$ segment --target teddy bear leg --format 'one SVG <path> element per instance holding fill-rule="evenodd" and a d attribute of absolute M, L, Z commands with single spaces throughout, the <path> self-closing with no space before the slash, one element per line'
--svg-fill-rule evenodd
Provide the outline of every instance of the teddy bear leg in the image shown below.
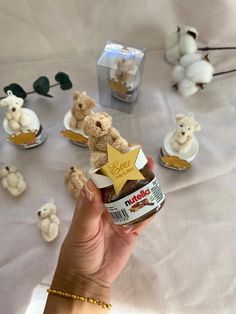
<path fill-rule="evenodd" d="M 26 188 L 26 184 L 24 180 L 21 179 L 21 181 L 20 179 L 17 187 L 20 193 L 23 193 L 24 192 Z"/>
<path fill-rule="evenodd" d="M 181 146 L 180 150 L 179 151 L 180 154 L 184 154 L 187 153 L 190 148 L 191 144 L 191 142 L 189 141 L 187 142 Z"/>
<path fill-rule="evenodd" d="M 172 138 L 171 143 L 172 148 L 175 152 L 179 152 L 180 148 L 180 145 L 173 139 Z"/>
<path fill-rule="evenodd" d="M 82 120 L 78 120 L 77 123 L 77 128 L 79 129 L 83 129 L 84 122 L 83 118 Z"/>
<path fill-rule="evenodd" d="M 106 164 L 108 160 L 107 159 L 107 154 L 103 152 L 95 151 L 96 152 L 92 152 L 90 160 L 92 165 L 94 166 L 92 167 L 99 168 L 105 164 Z"/>
<path fill-rule="evenodd" d="M 9 188 L 7 188 L 11 195 L 14 196 L 18 196 L 22 193 L 18 190 L 18 188 L 10 186 L 7 187 Z"/>
<path fill-rule="evenodd" d="M 55 239 L 57 237 L 58 233 L 58 224 L 54 223 L 51 223 L 49 229 L 48 235 L 47 237 L 47 241 L 51 241 Z"/>
<path fill-rule="evenodd" d="M 13 120 L 11 120 L 8 122 L 10 127 L 13 131 L 16 131 L 20 129 L 20 125 L 17 121 Z"/>
<path fill-rule="evenodd" d="M 75 128 L 77 127 L 77 121 L 75 117 L 74 116 L 73 114 L 71 117 L 70 123 L 70 127 Z"/>

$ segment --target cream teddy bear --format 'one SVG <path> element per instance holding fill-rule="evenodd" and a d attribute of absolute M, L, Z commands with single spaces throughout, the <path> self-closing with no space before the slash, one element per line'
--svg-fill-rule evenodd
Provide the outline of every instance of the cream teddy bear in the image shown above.
<path fill-rule="evenodd" d="M 43 237 L 45 241 L 49 242 L 54 240 L 58 235 L 59 231 L 59 227 L 60 221 L 56 214 L 57 210 L 54 200 L 50 200 L 50 201 L 41 206 L 37 213 L 38 217 L 39 217 L 38 226 L 41 231 Z"/>
<path fill-rule="evenodd" d="M 30 124 L 30 119 L 28 115 L 22 110 L 23 103 L 23 99 L 14 95 L 13 95 L 11 91 L 8 91 L 8 96 L 1 101 L 0 104 L 3 107 L 7 107 L 6 117 L 10 129 L 15 132 L 20 130 L 23 128 L 27 128 Z"/>
<path fill-rule="evenodd" d="M 193 140 L 193 136 L 194 132 L 201 130 L 201 126 L 200 125 L 194 118 L 194 117 L 193 113 L 189 113 L 188 115 L 182 114 L 177 114 L 176 117 L 177 126 L 173 133 L 173 136 L 171 140 L 171 145 L 173 150 L 178 153 L 183 154 L 187 153 L 191 146 Z"/>
<path fill-rule="evenodd" d="M 2 185 L 4 189 L 7 189 L 12 196 L 18 196 L 22 194 L 25 190 L 27 186 L 22 175 L 17 169 L 14 165 L 4 165 L 0 170 L 0 177 L 2 180 Z"/>
<path fill-rule="evenodd" d="M 75 91 L 73 95 L 73 105 L 71 111 L 72 114 L 70 122 L 70 127 L 79 129 L 83 129 L 84 118 L 87 116 L 92 114 L 92 110 L 91 110 L 96 104 L 94 100 L 89 97 L 85 91 L 84 90 L 81 94 L 79 91 Z"/>
<path fill-rule="evenodd" d="M 87 181 L 87 179 L 84 174 L 83 170 L 76 166 L 72 166 L 65 174 L 64 178 L 66 183 L 69 190 L 74 196 L 77 200 L 79 197 L 79 195 L 82 188 Z"/>
<path fill-rule="evenodd" d="M 102 166 L 107 163 L 107 144 L 109 144 L 115 148 L 122 153 L 129 151 L 129 146 L 126 140 L 122 138 L 118 130 L 112 127 L 112 117 L 104 112 L 99 113 L 94 113 L 90 116 L 87 116 L 84 120 L 84 130 L 87 134 L 89 138 L 88 143 L 91 152 L 91 156 L 90 160 L 92 167 L 97 168 Z"/>

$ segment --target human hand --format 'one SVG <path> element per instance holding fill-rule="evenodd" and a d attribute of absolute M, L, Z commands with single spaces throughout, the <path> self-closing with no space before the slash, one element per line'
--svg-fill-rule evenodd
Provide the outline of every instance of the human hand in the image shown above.
<path fill-rule="evenodd" d="M 100 191 L 95 186 L 90 179 L 81 191 L 79 199 L 74 214 L 70 229 L 62 246 L 57 269 L 52 285 L 52 289 L 63 289 L 68 292 L 81 295 L 86 295 L 100 299 L 109 302 L 109 291 L 112 284 L 126 264 L 131 254 L 132 250 L 139 235 L 149 221 L 149 219 L 133 227 L 122 227 L 115 225 L 112 221 L 103 204 Z"/>

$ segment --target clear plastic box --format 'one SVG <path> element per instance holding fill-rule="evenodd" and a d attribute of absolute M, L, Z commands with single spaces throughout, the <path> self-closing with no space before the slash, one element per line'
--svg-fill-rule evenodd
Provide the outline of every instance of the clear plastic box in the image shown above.
<path fill-rule="evenodd" d="M 99 90 L 99 101 L 100 105 L 119 108 L 125 104 L 134 103 L 137 98 L 140 91 L 142 74 L 143 66 L 147 49 L 145 48 L 132 47 L 115 41 L 109 40 L 106 45 L 97 63 L 98 84 Z"/>

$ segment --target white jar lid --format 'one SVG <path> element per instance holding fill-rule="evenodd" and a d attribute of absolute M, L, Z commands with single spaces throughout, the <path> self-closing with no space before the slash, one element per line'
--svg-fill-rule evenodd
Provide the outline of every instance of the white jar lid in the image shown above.
<path fill-rule="evenodd" d="M 8 121 L 5 117 L 3 123 L 3 127 L 6 133 L 10 134 L 8 135 L 16 134 L 20 131 L 26 132 L 29 130 L 37 130 L 37 132 L 40 128 L 40 122 L 35 112 L 32 110 L 28 108 L 22 108 L 22 111 L 28 115 L 30 120 L 31 121 L 29 126 L 25 127 L 22 127 L 21 130 L 15 131 L 13 131 L 9 126 Z"/>

